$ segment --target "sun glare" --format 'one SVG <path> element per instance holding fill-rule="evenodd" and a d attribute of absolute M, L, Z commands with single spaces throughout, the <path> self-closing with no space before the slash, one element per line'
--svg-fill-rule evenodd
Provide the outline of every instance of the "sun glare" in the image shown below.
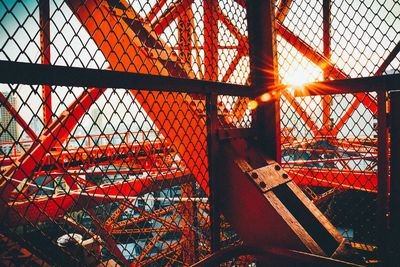
<path fill-rule="evenodd" d="M 285 75 L 284 81 L 288 86 L 293 87 L 300 87 L 309 82 L 309 74 L 305 72 L 301 71 L 297 71 L 297 72 Z"/>

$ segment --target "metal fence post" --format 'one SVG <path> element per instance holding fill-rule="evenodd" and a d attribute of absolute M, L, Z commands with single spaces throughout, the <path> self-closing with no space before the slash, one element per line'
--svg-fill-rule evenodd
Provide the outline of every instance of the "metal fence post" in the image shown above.
<path fill-rule="evenodd" d="M 387 227 L 388 198 L 388 138 L 387 120 L 386 115 L 387 117 L 386 108 L 387 110 L 386 101 L 386 91 L 378 91 L 377 93 L 378 101 L 377 99 L 378 105 L 378 185 L 377 208 L 377 231 L 378 243 L 380 254 L 383 258 L 387 247 L 386 248 Z"/>
<path fill-rule="evenodd" d="M 213 93 L 207 95 L 206 100 L 207 122 L 207 135 L 208 157 L 208 164 L 209 184 L 210 192 L 209 196 L 210 214 L 210 221 L 211 243 L 211 251 L 215 252 L 220 249 L 220 214 L 217 208 L 216 203 L 216 178 L 215 174 L 216 172 L 216 165 L 217 141 L 217 94 Z"/>
<path fill-rule="evenodd" d="M 400 159 L 400 139 L 398 138 L 400 135 L 400 91 L 396 91 L 390 93 L 390 142 L 390 200 L 389 205 L 390 217 L 389 227 L 390 231 L 388 247 L 390 252 L 388 262 L 394 262 L 395 260 L 400 258 L 400 245 L 397 238 L 400 236 L 400 205 L 399 207 L 400 199 L 400 165 L 399 167 Z"/>

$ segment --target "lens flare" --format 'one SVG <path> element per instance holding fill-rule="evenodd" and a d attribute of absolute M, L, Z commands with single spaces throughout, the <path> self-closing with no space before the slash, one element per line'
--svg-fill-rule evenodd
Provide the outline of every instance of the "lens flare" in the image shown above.
<path fill-rule="evenodd" d="M 258 102 L 254 100 L 251 100 L 248 104 L 248 108 L 251 110 L 253 110 L 257 108 L 258 104 Z"/>
<path fill-rule="evenodd" d="M 260 98 L 262 102 L 267 102 L 271 100 L 272 98 L 272 97 L 271 93 L 264 93 Z"/>

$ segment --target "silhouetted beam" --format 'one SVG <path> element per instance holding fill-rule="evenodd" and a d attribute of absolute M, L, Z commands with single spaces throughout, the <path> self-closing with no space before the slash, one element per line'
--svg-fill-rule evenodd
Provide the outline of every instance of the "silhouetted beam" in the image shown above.
<path fill-rule="evenodd" d="M 5 83 L 26 84 L 30 85 L 35 84 L 43 84 L 63 86 L 92 87 L 118 88 L 155 91 L 188 93 L 197 94 L 208 94 L 214 92 L 220 95 L 243 96 L 251 96 L 251 87 L 246 85 L 239 85 L 210 81 L 180 78 L 165 76 L 119 71 L 101 70 L 71 67 L 46 65 L 6 61 L 0 60 L 0 82 Z"/>
<path fill-rule="evenodd" d="M 316 82 L 306 84 L 296 89 L 294 93 L 296 97 L 305 96 L 321 95 L 338 94 L 349 94 L 365 92 L 387 91 L 392 90 L 397 88 L 400 83 L 400 74 L 391 74 L 389 75 L 373 76 L 371 77 L 353 78 Z"/>

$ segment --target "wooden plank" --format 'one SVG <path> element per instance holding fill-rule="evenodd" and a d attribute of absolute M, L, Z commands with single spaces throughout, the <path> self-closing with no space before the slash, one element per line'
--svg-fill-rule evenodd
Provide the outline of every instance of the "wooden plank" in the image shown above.
<path fill-rule="evenodd" d="M 327 230 L 338 243 L 338 244 L 342 243 L 344 239 L 342 236 L 332 224 L 321 212 L 312 202 L 302 191 L 294 182 L 289 182 L 287 185 L 296 195 L 304 204 L 311 212 L 311 213 L 315 215 L 316 218 Z"/>
<path fill-rule="evenodd" d="M 307 247 L 311 253 L 323 256 L 327 256 L 324 252 L 320 247 L 311 237 L 303 227 L 299 223 L 293 216 L 290 212 L 276 196 L 272 191 L 268 191 L 270 192 L 265 193 L 264 196 L 276 211 L 282 218 L 285 222 L 293 231 L 303 243 Z"/>

